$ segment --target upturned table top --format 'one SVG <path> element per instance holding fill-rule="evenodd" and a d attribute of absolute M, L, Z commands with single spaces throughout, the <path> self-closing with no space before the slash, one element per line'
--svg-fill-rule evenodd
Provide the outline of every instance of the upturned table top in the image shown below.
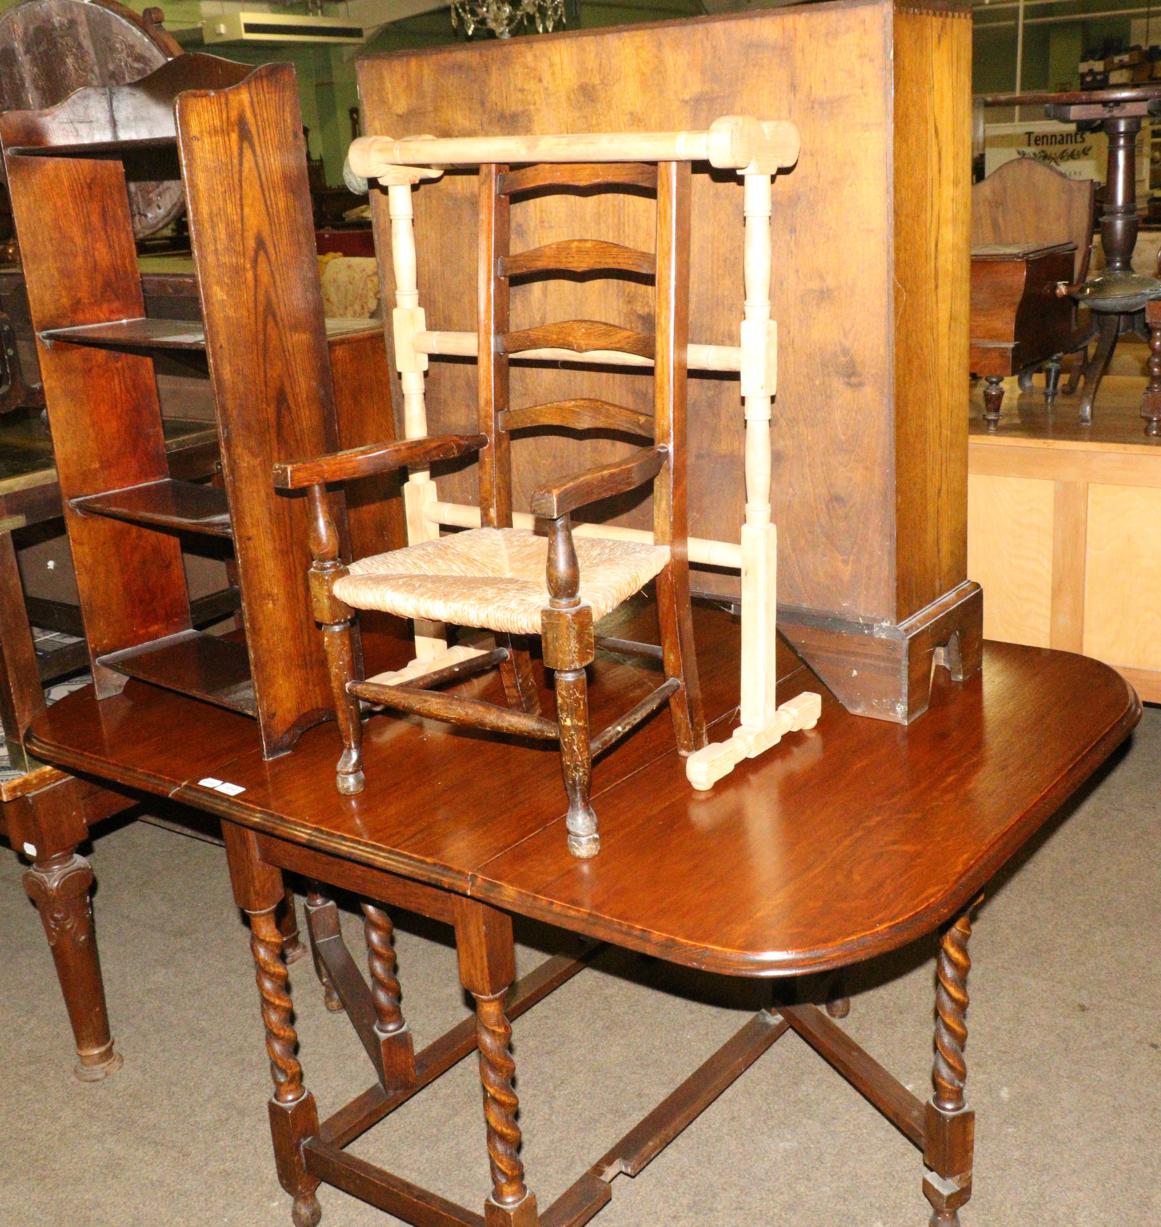
<path fill-rule="evenodd" d="M 598 858 L 577 862 L 566 850 L 563 789 L 555 750 L 450 728 L 435 722 L 376 714 L 366 726 L 366 791 L 342 798 L 332 782 L 340 741 L 332 724 L 315 727 L 286 757 L 263 761 L 253 723 L 242 716 L 133 681 L 121 695 L 97 702 L 91 689 L 80 690 L 44 712 L 32 725 L 28 748 L 46 761 L 186 802 L 261 831 L 690 966 L 749 976 L 789 975 L 841 966 L 901 946 L 957 913 L 1111 753 L 1140 718 L 1138 697 L 1115 671 L 1091 659 L 1050 650 L 988 643 L 982 673 L 960 684 L 937 669 L 930 710 L 909 727 L 848 715 L 825 691 L 821 722 L 737 769 L 706 794 L 691 790 L 664 711 L 595 764 L 593 794 L 603 842 Z M 725 737 L 736 715 L 738 625 L 722 611 L 698 610 L 697 641 L 712 738 Z M 653 682 L 639 662 L 600 657 L 590 691 L 594 729 Z M 788 658 L 780 698 L 820 686 L 805 668 Z M 466 684 L 481 694 L 494 684 L 486 677 Z"/>

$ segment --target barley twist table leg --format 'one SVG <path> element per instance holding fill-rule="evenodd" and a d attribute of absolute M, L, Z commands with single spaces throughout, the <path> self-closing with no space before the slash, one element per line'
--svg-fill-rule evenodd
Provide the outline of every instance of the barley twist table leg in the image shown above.
<path fill-rule="evenodd" d="M 512 1219 L 511 1210 L 531 1202 L 534 1216 L 534 1199 L 529 1198 L 519 1151 L 523 1139 L 517 1122 L 518 1098 L 512 1086 L 515 1064 L 510 1052 L 511 1026 L 504 1013 L 503 998 L 501 994 L 494 996 L 476 996 L 477 1028 L 480 1076 L 483 1089 L 487 1142 L 493 1187 L 487 1210 L 489 1227 L 494 1223 L 523 1222 L 523 1217 Z M 491 1214 L 493 1207 L 510 1212 L 502 1217 Z"/>
<path fill-rule="evenodd" d="M 362 906 L 365 919 L 365 929 L 372 994 L 377 1019 L 376 1028 L 382 1033 L 392 1033 L 401 1030 L 405 1024 L 400 1006 L 401 988 L 396 974 L 397 962 L 393 944 L 394 934 L 392 922 L 386 911 L 365 902 Z"/>
<path fill-rule="evenodd" d="M 413 1083 L 415 1078 L 415 1059 L 413 1039 L 407 1026 L 400 1006 L 401 990 L 397 976 L 393 925 L 386 911 L 365 902 L 363 907 L 372 999 L 376 1016 L 376 1032 L 379 1039 L 381 1072 L 384 1086 Z"/>
<path fill-rule="evenodd" d="M 318 1131 L 317 1110 L 312 1095 L 305 1090 L 301 1065 L 296 1056 L 297 1036 L 293 1023 L 293 1004 L 289 989 L 289 976 L 282 957 L 282 935 L 273 909 L 251 913 L 251 949 L 256 967 L 256 979 L 261 999 L 261 1010 L 275 1093 L 269 1105 L 270 1119 L 280 1183 L 293 1198 L 292 1219 L 295 1227 L 316 1227 L 321 1218 L 321 1208 L 316 1195 L 319 1180 L 306 1172 L 301 1153 L 301 1142 Z"/>
<path fill-rule="evenodd" d="M 972 964 L 966 948 L 971 935 L 970 915 L 966 912 L 943 933 L 937 965 L 935 1052 L 933 1067 L 934 1096 L 928 1105 L 925 1126 L 924 1160 L 929 1169 L 924 1178 L 924 1193 L 933 1208 L 929 1227 L 960 1227 L 959 1210 L 971 1197 L 972 1160 L 974 1140 L 974 1113 L 967 1109 L 964 1091 L 967 1073 L 964 1051 L 967 1039 L 966 1015 L 969 1002 L 966 980 Z"/>

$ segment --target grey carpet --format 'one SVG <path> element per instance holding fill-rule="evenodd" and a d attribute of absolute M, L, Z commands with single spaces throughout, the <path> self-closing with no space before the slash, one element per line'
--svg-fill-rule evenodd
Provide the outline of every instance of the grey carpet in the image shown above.
<path fill-rule="evenodd" d="M 289 1202 L 275 1179 L 264 1109 L 269 1083 L 245 930 L 232 905 L 222 850 L 134 821 L 98 836 L 91 854 L 100 883 L 95 906 L 110 1012 L 125 1068 L 101 1085 L 75 1083 L 67 1024 L 38 918 L 21 891 L 17 858 L 0 849 L 0 1122 L 0 1226 L 124 1227 L 289 1225 Z M 1153 709 L 1114 766 L 998 882 L 978 918 L 972 953 L 968 1090 L 978 1116 L 974 1194 L 963 1227 L 1096 1227 L 1161 1221 L 1157 1155 L 1161 1128 L 1161 712 Z M 635 1180 L 619 1177 L 599 1227 L 764 1224 L 770 1227 L 918 1227 L 927 1221 L 918 1153 L 797 1039 L 788 1035 Z M 763 988 L 700 976 L 614 951 L 514 1025 L 528 1177 L 542 1208 L 738 1025 Z M 479 1211 L 488 1184 L 478 1086 L 470 1059 L 358 1143 L 356 1150 Z M 929 1093 L 932 949 L 925 943 L 860 970 L 848 1030 L 919 1094 Z M 325 1113 L 370 1083 L 369 1065 L 343 1018 L 326 1013 L 308 964 L 293 971 L 305 1074 Z M 398 948 L 406 1011 L 421 1043 L 465 1014 L 447 934 L 437 926 L 400 914 Z M 389 1218 L 335 1190 L 322 1189 L 325 1227 L 392 1227 Z M 554 940 L 549 930 L 524 928 L 521 967 L 527 969 Z"/>

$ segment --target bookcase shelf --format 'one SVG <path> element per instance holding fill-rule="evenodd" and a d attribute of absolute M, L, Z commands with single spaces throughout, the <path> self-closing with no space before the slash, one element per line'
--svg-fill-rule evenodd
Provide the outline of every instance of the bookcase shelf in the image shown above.
<path fill-rule="evenodd" d="M 259 713 L 245 644 L 229 638 L 191 629 L 97 658 L 100 665 L 117 673 L 198 698 L 221 707 L 255 716 Z"/>
<path fill-rule="evenodd" d="M 172 60 L 138 83 L 79 91 L 57 109 L 0 114 L 5 167 L 24 256 L 31 322 L 37 335 L 59 481 L 98 698 L 115 694 L 128 676 L 255 717 L 261 749 L 268 758 L 288 751 L 305 729 L 333 714 L 333 698 L 308 593 L 307 500 L 284 496 L 273 488 L 274 464 L 369 442 L 367 401 L 374 396 L 379 440 L 393 436 L 381 322 L 324 320 L 295 74 L 287 63 L 253 67 L 193 54 Z M 201 320 L 147 317 L 125 186 L 142 167 L 142 152 L 166 148 L 185 199 Z M 177 351 L 203 356 L 212 389 L 221 459 L 222 487 L 175 479 L 168 468 L 154 361 Z M 199 632 L 188 592 L 180 536 L 190 534 L 231 543 L 245 641 Z M 337 417 L 340 398 L 360 425 L 344 436 Z M 344 371 L 344 392 L 337 392 L 331 366 Z M 376 387 L 375 347 L 384 372 Z M 371 518 L 356 507 L 351 524 Z"/>
<path fill-rule="evenodd" d="M 166 478 L 102 494 L 72 499 L 69 504 L 79 512 L 167 530 L 188 532 L 231 539 L 233 534 L 228 501 L 224 489 L 207 485 Z"/>

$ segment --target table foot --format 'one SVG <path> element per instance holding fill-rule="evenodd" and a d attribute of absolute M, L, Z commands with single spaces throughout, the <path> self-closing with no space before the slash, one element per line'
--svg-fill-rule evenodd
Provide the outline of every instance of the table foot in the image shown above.
<path fill-rule="evenodd" d="M 123 1067 L 123 1056 L 113 1050 L 113 1041 L 111 1040 L 104 1048 L 94 1053 L 78 1052 L 79 1062 L 74 1068 L 74 1076 L 78 1081 L 91 1083 L 102 1081 Z"/>
<path fill-rule="evenodd" d="M 122 1066 L 122 1057 L 114 1052 L 94 931 L 91 897 L 94 875 L 89 861 L 70 849 L 37 860 L 22 878 L 25 890 L 37 908 L 49 944 L 69 1016 L 79 1059 L 74 1071 L 78 1080 L 91 1082 L 103 1080 Z"/>
<path fill-rule="evenodd" d="M 322 1217 L 322 1209 L 317 1197 L 313 1192 L 295 1198 L 292 1211 L 292 1221 L 295 1227 L 316 1227 Z"/>
<path fill-rule="evenodd" d="M 511 1025 L 504 1012 L 503 992 L 495 996 L 475 995 L 480 1079 L 483 1090 L 487 1146 L 493 1184 L 489 1207 L 511 1212 L 529 1196 L 524 1179 L 524 1168 L 519 1152 L 523 1137 L 517 1120 L 519 1104 L 513 1085 L 515 1063 L 510 1051 Z"/>

